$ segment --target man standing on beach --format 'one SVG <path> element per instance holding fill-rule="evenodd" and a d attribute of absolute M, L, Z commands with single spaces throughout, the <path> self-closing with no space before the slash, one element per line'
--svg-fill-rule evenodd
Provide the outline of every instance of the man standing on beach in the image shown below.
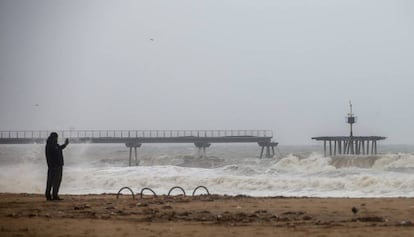
<path fill-rule="evenodd" d="M 48 138 L 45 150 L 46 157 L 48 168 L 47 180 L 45 196 L 48 201 L 57 200 L 63 200 L 58 196 L 59 188 L 61 183 L 62 177 L 62 172 L 64 163 L 63 158 L 63 154 L 62 150 L 69 144 L 69 140 L 67 138 L 62 146 L 58 144 L 58 135 L 56 132 L 52 132 Z M 50 194 L 52 190 L 52 195 Z"/>

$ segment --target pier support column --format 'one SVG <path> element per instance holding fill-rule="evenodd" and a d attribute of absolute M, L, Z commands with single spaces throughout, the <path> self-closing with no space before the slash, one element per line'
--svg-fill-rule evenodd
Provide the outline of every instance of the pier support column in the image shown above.
<path fill-rule="evenodd" d="M 348 147 L 348 143 L 345 139 L 343 142 L 344 146 L 343 144 L 343 154 L 348 154 L 347 151 Z"/>
<path fill-rule="evenodd" d="M 126 143 L 125 145 L 130 149 L 129 156 L 129 166 L 132 166 L 132 151 L 134 148 L 135 166 L 136 166 L 140 165 L 139 164 L 137 152 L 137 148 L 141 147 L 142 144 L 140 143 Z"/>
<path fill-rule="evenodd" d="M 329 141 L 329 153 L 331 157 L 332 155 L 332 143 L 330 139 Z"/>
<path fill-rule="evenodd" d="M 342 143 L 339 139 L 338 144 L 338 150 L 339 154 L 342 154 Z"/>
<path fill-rule="evenodd" d="M 205 157 L 206 155 L 206 148 L 210 147 L 212 145 L 209 143 L 197 142 L 193 144 L 198 148 L 198 153 L 199 157 Z"/>
<path fill-rule="evenodd" d="M 328 156 L 345 155 L 378 155 L 377 144 L 379 140 L 384 140 L 386 137 L 370 136 L 359 136 L 355 137 L 351 136 L 350 137 L 338 136 L 334 137 L 328 136 L 323 137 L 317 137 L 311 138 L 319 141 L 323 141 L 324 157 Z"/>
<path fill-rule="evenodd" d="M 263 153 L 266 147 L 266 151 L 265 158 L 270 158 L 274 157 L 275 153 L 274 147 L 275 147 L 279 144 L 276 142 L 259 142 L 258 144 L 261 148 L 260 158 L 263 158 Z"/>
<path fill-rule="evenodd" d="M 352 155 L 355 154 L 355 144 L 353 140 L 351 138 L 350 143 L 350 147 L 351 151 L 350 151 Z"/>
<path fill-rule="evenodd" d="M 364 140 L 360 141 L 362 142 L 362 154 L 365 155 L 365 141 Z"/>
<path fill-rule="evenodd" d="M 355 143 L 355 148 L 356 152 L 355 150 L 356 153 L 355 154 L 359 155 L 360 152 L 358 151 L 360 150 L 359 147 L 359 140 L 356 140 Z"/>
<path fill-rule="evenodd" d="M 349 141 L 345 140 L 344 143 L 344 154 L 349 154 Z"/>
<path fill-rule="evenodd" d="M 375 141 L 372 141 L 371 144 L 371 155 L 374 155 L 374 151 Z"/>

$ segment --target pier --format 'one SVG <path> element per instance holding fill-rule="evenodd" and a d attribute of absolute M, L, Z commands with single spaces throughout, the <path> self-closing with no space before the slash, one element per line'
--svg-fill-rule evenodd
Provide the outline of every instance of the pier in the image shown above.
<path fill-rule="evenodd" d="M 319 141 L 324 141 L 324 154 L 326 157 L 329 153 L 329 156 L 344 155 L 349 155 L 347 154 L 356 155 L 377 155 L 377 141 L 386 139 L 386 137 L 374 136 L 355 136 L 351 137 L 345 136 L 326 136 L 324 137 L 313 137 L 312 139 Z M 329 149 L 329 152 L 326 150 Z"/>
<path fill-rule="evenodd" d="M 350 112 L 346 118 L 346 122 L 350 125 L 350 136 L 330 136 L 312 137 L 313 140 L 322 141 L 324 142 L 324 156 L 327 156 L 329 153 L 329 156 L 344 155 L 377 155 L 377 141 L 386 139 L 386 137 L 378 136 L 353 136 L 353 125 L 357 120 L 352 111 L 352 104 L 350 101 Z M 329 146 L 327 149 L 327 144 Z M 329 152 L 326 150 L 329 149 Z"/>
<path fill-rule="evenodd" d="M 129 162 L 130 165 L 139 165 L 137 153 L 137 149 L 146 143 L 192 143 L 198 148 L 200 156 L 205 156 L 206 152 L 206 148 L 210 147 L 212 143 L 257 143 L 261 148 L 260 158 L 270 158 L 275 155 L 274 148 L 279 144 L 272 141 L 273 133 L 271 130 L 66 130 L 62 131 L 53 131 L 57 132 L 61 140 L 68 138 L 71 143 L 108 143 L 119 143 L 124 144 L 130 149 Z M 0 144 L 45 144 L 47 138 L 52 131 L 0 131 Z M 132 154 L 134 150 L 134 162 L 132 162 Z"/>

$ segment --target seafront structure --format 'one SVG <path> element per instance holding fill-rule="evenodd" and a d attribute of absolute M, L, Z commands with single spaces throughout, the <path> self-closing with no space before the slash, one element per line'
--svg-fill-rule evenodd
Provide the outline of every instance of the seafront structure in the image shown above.
<path fill-rule="evenodd" d="M 274 148 L 279 144 L 272 141 L 273 133 L 271 130 L 68 130 L 66 131 L 56 131 L 61 139 L 69 138 L 71 143 L 123 143 L 130 149 L 129 156 L 129 164 L 132 165 L 132 154 L 134 149 L 135 165 L 138 165 L 137 150 L 143 143 L 193 143 L 198 149 L 200 156 L 205 156 L 207 148 L 213 143 L 257 143 L 261 148 L 260 159 L 266 150 L 265 157 L 270 158 L 275 155 Z M 51 131 L 0 131 L 0 144 L 44 144 Z"/>
<path fill-rule="evenodd" d="M 386 139 L 386 137 L 376 136 L 353 136 L 353 125 L 357 120 L 352 111 L 352 104 L 350 101 L 350 112 L 346 118 L 347 123 L 350 125 L 350 136 L 331 136 L 311 137 L 315 140 L 324 142 L 324 155 L 327 156 L 327 142 L 329 145 L 329 156 L 344 155 L 373 155 L 377 154 L 377 141 Z"/>

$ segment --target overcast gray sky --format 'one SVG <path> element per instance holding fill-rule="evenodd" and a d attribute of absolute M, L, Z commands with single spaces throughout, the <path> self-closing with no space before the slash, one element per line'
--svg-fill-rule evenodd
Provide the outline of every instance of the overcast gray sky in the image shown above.
<path fill-rule="evenodd" d="M 348 100 L 352 100 L 358 120 L 354 135 L 380 135 L 388 137 L 387 144 L 414 144 L 414 1 L 346 0 L 341 1 L 327 0 L 299 1 L 232 0 L 186 1 L 172 0 L 124 1 L 44 1 L 0 0 L 0 130 L 47 129 L 270 129 L 275 132 L 275 139 L 283 144 L 313 144 L 309 137 L 323 135 L 345 135 L 349 133 L 344 118 L 348 112 Z"/>

